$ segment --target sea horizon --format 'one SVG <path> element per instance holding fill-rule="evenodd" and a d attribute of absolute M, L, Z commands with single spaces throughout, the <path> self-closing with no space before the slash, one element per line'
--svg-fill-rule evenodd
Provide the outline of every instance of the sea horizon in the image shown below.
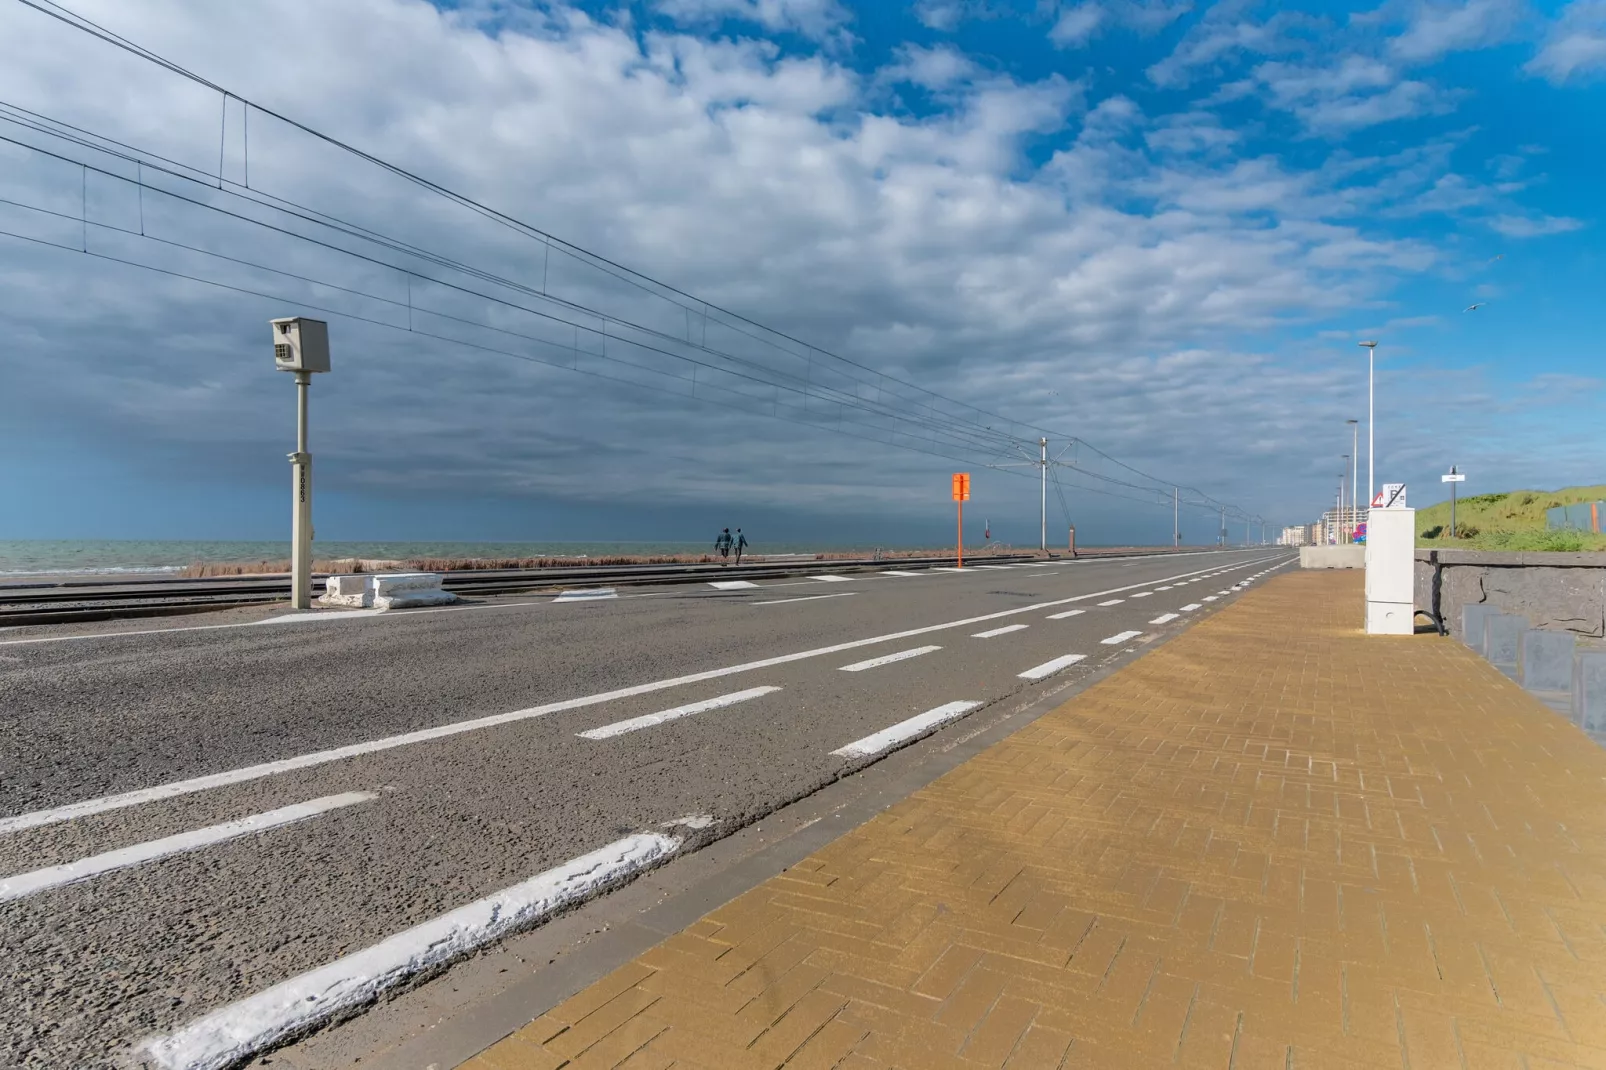
<path fill-rule="evenodd" d="M 291 547 L 287 540 L 86 539 L 0 540 L 0 577 L 177 573 L 192 565 L 289 560 Z M 647 556 L 712 552 L 711 539 L 696 541 L 658 540 L 538 540 L 516 541 L 424 540 L 327 540 L 314 543 L 314 556 L 320 560 L 402 560 L 420 558 L 576 558 L 622 555 Z M 821 540 L 752 544 L 753 555 L 810 554 L 834 550 L 919 548 L 916 543 L 832 542 Z"/>

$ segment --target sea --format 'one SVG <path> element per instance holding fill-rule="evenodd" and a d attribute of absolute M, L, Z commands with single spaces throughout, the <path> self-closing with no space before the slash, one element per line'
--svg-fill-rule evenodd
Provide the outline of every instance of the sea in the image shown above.
<path fill-rule="evenodd" d="M 181 540 L 0 540 L 0 579 L 46 575 L 157 574 L 177 572 L 192 564 L 289 560 L 291 548 L 288 541 Z M 622 555 L 660 555 L 711 552 L 712 542 L 577 542 L 555 541 L 503 542 L 359 541 L 319 541 L 314 544 L 314 556 L 321 560 L 341 559 L 396 560 L 429 557 L 518 558 L 533 557 L 575 558 Z M 833 547 L 810 543 L 754 544 L 751 552 L 768 556 L 791 554 L 805 555 L 832 549 L 874 549 L 870 547 Z"/>

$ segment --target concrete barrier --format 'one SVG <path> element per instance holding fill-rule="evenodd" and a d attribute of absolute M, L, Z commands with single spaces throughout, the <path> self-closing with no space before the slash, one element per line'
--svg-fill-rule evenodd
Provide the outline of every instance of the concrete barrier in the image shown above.
<path fill-rule="evenodd" d="M 1583 650 L 1578 652 L 1573 664 L 1572 693 L 1572 720 L 1589 733 L 1606 733 L 1606 650 Z"/>
<path fill-rule="evenodd" d="M 372 575 L 340 575 L 329 577 L 326 582 L 325 592 L 319 599 L 320 605 L 359 608 L 371 606 L 373 598 Z"/>
<path fill-rule="evenodd" d="M 1365 545 L 1334 545 L 1332 546 L 1304 546 L 1300 548 L 1300 567 L 1306 569 L 1361 569 L 1365 567 Z"/>
<path fill-rule="evenodd" d="M 1571 689 L 1576 641 L 1572 633 L 1535 629 L 1528 629 L 1522 635 L 1519 648 L 1519 680 L 1524 688 L 1532 691 L 1565 692 Z"/>
<path fill-rule="evenodd" d="M 1461 618 L 1461 639 L 1469 647 L 1481 655 L 1484 651 L 1484 623 L 1488 616 L 1496 612 L 1495 608 L 1486 604 L 1469 604 L 1462 607 Z"/>
<path fill-rule="evenodd" d="M 1484 657 L 1509 676 L 1515 677 L 1519 659 L 1519 651 L 1522 635 L 1529 628 L 1524 618 L 1512 615 L 1494 613 L 1487 616 L 1484 622 Z"/>
<path fill-rule="evenodd" d="M 442 578 L 440 574 L 428 573 L 399 573 L 395 574 L 379 574 L 372 577 L 372 607 L 380 609 L 387 609 L 448 604 L 458 602 L 458 596 L 441 588 Z"/>

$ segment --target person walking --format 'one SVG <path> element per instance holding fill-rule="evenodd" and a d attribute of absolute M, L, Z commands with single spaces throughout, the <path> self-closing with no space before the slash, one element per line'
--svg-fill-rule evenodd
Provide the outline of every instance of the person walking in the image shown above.
<path fill-rule="evenodd" d="M 743 552 L 749 545 L 740 528 L 737 528 L 734 545 L 735 563 L 739 566 Z"/>
<path fill-rule="evenodd" d="M 733 540 L 728 526 L 717 537 L 713 547 L 723 560 L 722 563 L 728 563 L 728 558 L 733 545 Z"/>

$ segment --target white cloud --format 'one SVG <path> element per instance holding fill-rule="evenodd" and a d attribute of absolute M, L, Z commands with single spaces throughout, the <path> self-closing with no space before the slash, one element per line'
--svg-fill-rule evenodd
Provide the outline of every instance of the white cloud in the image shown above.
<path fill-rule="evenodd" d="M 878 79 L 889 84 L 908 83 L 930 90 L 940 90 L 975 79 L 980 72 L 980 67 L 971 58 L 952 46 L 942 45 L 928 48 L 915 45 L 905 45 L 896 50 L 896 58 L 893 63 L 877 72 Z"/>
<path fill-rule="evenodd" d="M 1290 12 L 1280 12 L 1263 22 L 1257 22 L 1242 15 L 1248 5 L 1240 0 L 1229 0 L 1213 7 L 1184 35 L 1170 54 L 1148 68 L 1147 75 L 1155 85 L 1173 88 L 1187 86 L 1203 71 L 1219 68 L 1242 54 L 1272 55 L 1292 50 L 1297 44 L 1297 32 L 1321 26 L 1309 17 Z"/>
<path fill-rule="evenodd" d="M 1544 47 L 1524 68 L 1528 73 L 1543 77 L 1557 85 L 1577 77 L 1586 77 L 1606 69 L 1606 0 L 1573 0 L 1549 29 Z"/>
<path fill-rule="evenodd" d="M 1075 48 L 1084 46 L 1098 29 L 1106 17 L 1105 11 L 1098 3 L 1085 2 L 1064 9 L 1060 13 L 1049 33 L 1050 40 L 1059 48 Z"/>
<path fill-rule="evenodd" d="M 1419 80 L 1400 80 L 1397 71 L 1387 63 L 1351 53 L 1329 66 L 1310 66 L 1274 61 L 1263 62 L 1253 73 L 1268 92 L 1270 105 L 1294 113 L 1314 132 L 1338 134 L 1386 122 L 1445 112 L 1453 108 L 1454 95 Z"/>
<path fill-rule="evenodd" d="M 1380 207 L 1431 190 L 1449 171 L 1442 153 L 1359 162 L 1350 157 L 1235 155 L 1238 134 L 1205 112 L 1153 116 L 1125 95 L 1084 104 L 1084 87 L 1057 77 L 1027 84 L 988 74 L 954 49 L 904 49 L 885 71 L 862 75 L 829 56 L 794 57 L 761 40 L 715 41 L 599 23 L 567 8 L 490 37 L 470 20 L 401 0 L 263 0 L 251 9 L 151 0 L 134 19 L 120 0 L 80 0 L 86 14 L 234 88 L 571 240 L 802 339 L 987 408 L 1077 431 L 1121 457 L 1227 488 L 1257 466 L 1307 454 L 1312 400 L 1331 397 L 1338 374 L 1243 350 L 1235 338 L 1368 306 L 1396 280 L 1436 266 L 1434 247 L 1389 234 Z M 320 480 L 338 485 L 594 499 L 705 501 L 722 496 L 819 508 L 918 510 L 932 466 L 919 457 L 869 447 L 749 412 L 739 414 L 332 317 L 341 344 L 338 369 L 320 386 Z M 55 420 L 121 442 L 181 442 L 195 457 L 258 456 L 275 489 L 282 480 L 282 388 L 253 356 L 264 319 L 283 308 L 0 239 L 0 309 L 19 340 L 0 409 L 7 420 Z M 21 11 L 1 10 L 0 25 L 15 58 L 0 68 L 0 96 L 213 167 L 219 146 L 216 100 Z M 540 247 L 253 121 L 252 184 L 529 282 L 549 285 Z M 1387 76 L 1344 64 L 1325 72 L 1286 65 L 1274 72 L 1291 109 L 1387 92 Z M 561 265 L 551 272 L 550 291 L 654 320 L 667 335 L 691 327 L 684 313 Z M 890 77 L 944 90 L 946 109 L 922 119 L 883 110 Z M 65 197 L 61 182 L 36 180 L 0 158 L 0 196 Z M 1256 440 L 1199 458 L 1196 427 L 1256 426 Z M 264 19 L 305 27 L 306 48 L 288 59 L 256 30 Z M 324 271 L 329 263 L 255 239 L 227 248 Z M 128 352 L 130 336 L 153 336 L 167 323 L 186 324 L 174 345 Z M 1039 169 L 1024 151 L 1040 136 L 1076 134 Z M 1297 464 L 1274 469 L 1299 494 Z M 218 228 L 198 235 L 221 245 L 234 237 Z M 377 287 L 373 268 L 347 282 Z"/>
<path fill-rule="evenodd" d="M 1582 221 L 1573 218 L 1542 215 L 1534 216 L 1500 215 L 1490 220 L 1490 226 L 1498 232 L 1510 238 L 1525 238 L 1554 235 L 1576 230 L 1585 226 Z"/>
<path fill-rule="evenodd" d="M 1407 29 L 1388 43 L 1389 54 L 1402 61 L 1415 63 L 1436 60 L 1448 52 L 1480 49 L 1503 42 L 1518 28 L 1527 12 L 1524 0 L 1465 0 L 1461 2 L 1442 3 L 1431 0 L 1418 0 L 1412 11 Z"/>
<path fill-rule="evenodd" d="M 726 19 L 732 19 L 755 23 L 770 32 L 794 32 L 818 40 L 831 39 L 853 16 L 838 0 L 655 0 L 654 6 L 663 14 L 684 24 L 699 25 Z"/>

